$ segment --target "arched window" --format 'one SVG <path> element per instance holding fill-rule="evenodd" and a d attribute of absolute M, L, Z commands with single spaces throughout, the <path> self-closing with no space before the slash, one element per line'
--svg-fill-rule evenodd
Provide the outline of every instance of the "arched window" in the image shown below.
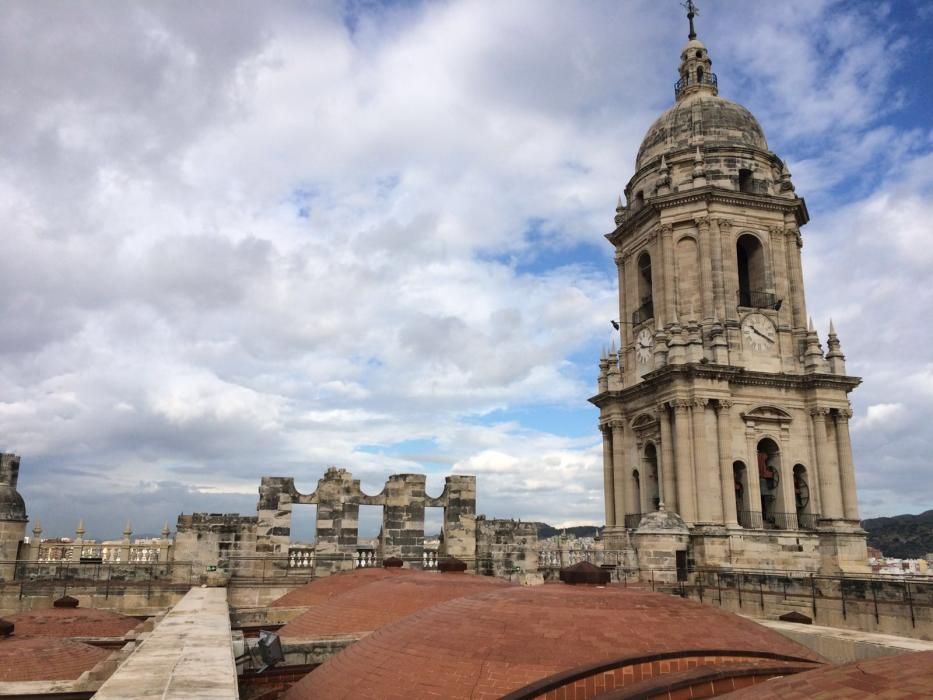
<path fill-rule="evenodd" d="M 745 528 L 756 527 L 760 527 L 760 522 L 757 522 L 752 513 L 753 509 L 749 504 L 748 476 L 746 466 L 742 461 L 735 461 L 733 464 L 734 486 L 737 517 L 740 525 Z"/>
<path fill-rule="evenodd" d="M 772 295 L 766 292 L 766 278 L 764 250 L 758 238 L 750 234 L 744 234 L 737 240 L 737 262 L 739 282 L 739 306 L 765 308 L 773 305 Z"/>
<path fill-rule="evenodd" d="M 642 509 L 642 495 L 640 475 L 638 469 L 632 471 L 632 481 L 634 488 L 635 503 L 640 512 Z M 635 520 L 640 520 L 641 512 L 636 514 Z M 631 526 L 637 527 L 637 522 Z"/>
<path fill-rule="evenodd" d="M 757 462 L 761 499 L 761 513 L 764 527 L 769 527 L 779 529 L 787 529 L 786 516 L 787 511 L 781 495 L 782 491 L 780 487 L 781 474 L 780 463 L 780 453 L 777 444 L 771 438 L 765 438 L 758 442 L 757 451 Z"/>
<path fill-rule="evenodd" d="M 795 508 L 799 527 L 805 529 L 811 529 L 815 528 L 815 523 L 812 515 L 811 496 L 807 471 L 805 466 L 801 464 L 796 464 L 793 469 Z"/>
<path fill-rule="evenodd" d="M 697 81 L 698 84 L 702 84 L 703 80 L 703 68 L 701 67 L 697 67 L 696 73 Z"/>
<path fill-rule="evenodd" d="M 653 308 L 652 275 L 651 260 L 650 256 L 647 252 L 643 252 L 639 257 L 637 263 L 637 302 L 638 306 L 632 316 L 632 322 L 636 325 L 654 317 Z"/>
<path fill-rule="evenodd" d="M 645 447 L 644 454 L 645 470 L 646 512 L 652 512 L 659 510 L 660 500 L 658 465 L 657 451 L 654 444 L 650 443 Z"/>
<path fill-rule="evenodd" d="M 635 193 L 635 210 L 641 209 L 644 204 L 644 194 L 641 190 Z"/>

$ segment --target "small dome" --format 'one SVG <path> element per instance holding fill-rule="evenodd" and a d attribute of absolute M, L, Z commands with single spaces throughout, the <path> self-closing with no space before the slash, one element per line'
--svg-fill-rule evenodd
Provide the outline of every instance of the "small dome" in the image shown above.
<path fill-rule="evenodd" d="M 22 497 L 14 487 L 6 485 L 0 485 L 0 521 L 27 521 L 25 503 Z"/>
<path fill-rule="evenodd" d="M 695 148 L 701 141 L 705 148 L 712 146 L 745 146 L 767 151 L 768 145 L 762 128 L 750 111 L 740 105 L 715 95 L 702 93 L 692 95 L 678 102 L 659 117 L 648 130 L 640 146 L 636 161 L 636 172 L 663 154 L 682 149 Z"/>
<path fill-rule="evenodd" d="M 113 637 L 122 637 L 139 625 L 140 621 L 134 618 L 110 611 L 91 608 L 65 607 L 54 607 L 45 609 L 27 611 L 7 616 L 7 620 L 14 623 L 16 637 L 92 638 Z"/>
<path fill-rule="evenodd" d="M 285 639 L 315 639 L 338 636 L 362 636 L 411 614 L 445 601 L 484 592 L 500 587 L 512 587 L 502 579 L 467 574 L 454 576 L 424 572 L 413 572 L 406 576 L 392 576 L 352 590 L 315 605 L 280 629 L 278 634 Z"/>
<path fill-rule="evenodd" d="M 298 607 L 310 607 L 327 601 L 336 596 L 340 596 L 355 589 L 386 578 L 411 575 L 415 572 L 409 569 L 389 568 L 378 568 L 374 567 L 343 572 L 316 579 L 300 587 L 293 590 L 272 602 L 271 607 L 279 608 Z"/>
<path fill-rule="evenodd" d="M 284 700 L 403 697 L 499 698 L 525 688 L 524 698 L 533 696 L 528 685 L 582 668 L 599 669 L 603 663 L 676 651 L 684 669 L 704 664 L 710 649 L 743 651 L 745 662 L 777 653 L 797 658 L 797 670 L 808 669 L 824 660 L 819 655 L 758 623 L 714 607 L 662 594 L 613 586 L 602 588 L 549 584 L 530 588 L 510 586 L 437 604 L 380 629 L 332 657 L 289 689 Z"/>
<path fill-rule="evenodd" d="M 69 680 L 74 680 L 110 656 L 112 651 L 67 639 L 27 638 L 23 639 L 12 637 L 0 642 L 0 682 L 15 682 Z"/>

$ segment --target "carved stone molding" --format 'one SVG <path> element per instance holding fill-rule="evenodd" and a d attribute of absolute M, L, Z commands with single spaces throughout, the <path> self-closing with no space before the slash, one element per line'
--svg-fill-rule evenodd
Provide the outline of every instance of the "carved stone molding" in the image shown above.
<path fill-rule="evenodd" d="M 815 418 L 820 418 L 824 419 L 830 413 L 830 409 L 825 407 L 816 407 L 810 409 L 809 414 Z"/>
<path fill-rule="evenodd" d="M 784 226 L 773 225 L 768 227 L 768 229 L 772 236 L 776 237 L 783 234 L 785 230 Z"/>
<path fill-rule="evenodd" d="M 672 235 L 673 231 L 673 227 L 669 224 L 663 224 L 658 227 L 659 234 L 663 236 L 668 236 Z"/>
<path fill-rule="evenodd" d="M 854 414 L 851 408 L 842 408 L 837 410 L 837 420 L 843 420 L 847 421 L 852 418 Z"/>
<path fill-rule="evenodd" d="M 700 398 L 694 398 L 692 402 L 693 407 L 698 408 L 705 408 L 709 404 L 710 400 L 709 398 L 698 397 Z"/>
<path fill-rule="evenodd" d="M 699 216 L 694 218 L 694 221 L 697 227 L 702 231 L 708 230 L 710 225 L 710 218 L 707 216 Z"/>
<path fill-rule="evenodd" d="M 671 404 L 675 411 L 679 413 L 684 412 L 691 407 L 692 403 L 691 401 L 682 399 L 678 399 L 671 402 Z"/>
<path fill-rule="evenodd" d="M 733 405 L 733 401 L 726 399 L 719 399 L 718 402 L 719 408 L 724 411 L 729 411 Z"/>
<path fill-rule="evenodd" d="M 792 422 L 792 416 L 782 409 L 774 406 L 762 405 L 741 414 L 742 418 L 747 422 L 762 423 L 769 423 L 786 424 Z"/>
<path fill-rule="evenodd" d="M 731 231 L 732 225 L 731 220 L 723 218 L 717 220 L 721 231 L 727 234 Z"/>

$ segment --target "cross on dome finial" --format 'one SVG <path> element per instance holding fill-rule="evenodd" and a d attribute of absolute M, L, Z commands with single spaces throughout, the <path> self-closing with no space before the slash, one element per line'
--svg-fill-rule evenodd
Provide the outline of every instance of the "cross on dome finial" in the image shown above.
<path fill-rule="evenodd" d="M 692 0 L 687 0 L 681 3 L 683 7 L 687 10 L 687 16 L 689 23 L 689 30 L 688 39 L 693 40 L 697 37 L 694 26 L 694 17 L 699 14 L 698 8 Z"/>

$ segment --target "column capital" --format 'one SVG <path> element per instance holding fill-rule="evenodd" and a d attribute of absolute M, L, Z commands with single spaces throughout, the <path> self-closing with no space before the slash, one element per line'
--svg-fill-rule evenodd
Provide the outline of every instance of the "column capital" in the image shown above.
<path fill-rule="evenodd" d="M 782 235 L 785 231 L 785 227 L 782 225 L 773 225 L 768 227 L 769 232 L 775 237 Z"/>
<path fill-rule="evenodd" d="M 673 226 L 669 224 L 661 224 L 658 228 L 659 233 L 663 236 L 668 236 L 672 235 L 673 231 Z"/>
<path fill-rule="evenodd" d="M 837 409 L 837 413 L 836 415 L 837 421 L 843 421 L 847 422 L 854 414 L 851 408 L 843 408 Z"/>
<path fill-rule="evenodd" d="M 809 410 L 810 415 L 816 419 L 821 419 L 825 420 L 825 417 L 830 413 L 830 409 L 825 407 L 816 407 Z"/>
<path fill-rule="evenodd" d="M 599 422 L 598 429 L 604 434 L 611 432 L 611 427 L 608 421 L 606 422 Z"/>
<path fill-rule="evenodd" d="M 697 408 L 704 408 L 709 404 L 710 400 L 709 398 L 698 397 L 700 398 L 693 398 L 692 405 Z"/>
<path fill-rule="evenodd" d="M 666 401 L 656 403 L 656 413 L 658 418 L 661 418 L 669 407 L 670 403 Z"/>
<path fill-rule="evenodd" d="M 694 218 L 694 223 L 701 231 L 709 229 L 710 223 L 710 217 L 704 215 L 702 216 L 698 216 Z"/>
<path fill-rule="evenodd" d="M 732 223 L 730 219 L 724 218 L 718 218 L 716 220 L 721 231 L 725 233 L 729 233 L 732 227 Z"/>
<path fill-rule="evenodd" d="M 727 412 L 732 408 L 733 404 L 732 400 L 724 399 L 718 399 L 718 406 L 722 411 Z"/>
<path fill-rule="evenodd" d="M 799 228 L 792 226 L 786 226 L 784 229 L 785 236 L 786 235 L 794 238 L 796 243 L 798 247 L 802 247 L 803 243 L 801 234 Z"/>
<path fill-rule="evenodd" d="M 612 431 L 619 430 L 623 430 L 625 426 L 625 421 L 620 418 L 613 418 L 606 422 Z"/>
<path fill-rule="evenodd" d="M 691 407 L 692 403 L 691 401 L 683 399 L 678 399 L 670 402 L 670 403 L 674 410 L 678 413 L 682 413 Z"/>
<path fill-rule="evenodd" d="M 623 266 L 625 258 L 621 250 L 617 249 L 614 256 L 615 264 L 618 266 Z"/>

